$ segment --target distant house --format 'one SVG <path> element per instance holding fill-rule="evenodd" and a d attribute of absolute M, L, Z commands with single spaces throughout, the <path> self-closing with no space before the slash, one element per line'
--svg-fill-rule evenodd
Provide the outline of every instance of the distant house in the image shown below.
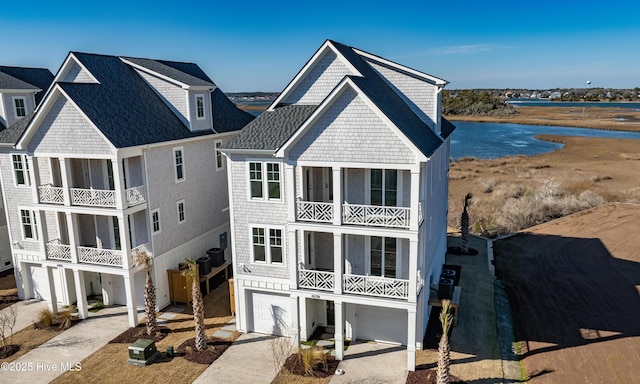
<path fill-rule="evenodd" d="M 549 99 L 560 99 L 562 96 L 561 92 L 560 92 L 554 91 L 556 92 L 552 92 L 549 96 Z"/>
<path fill-rule="evenodd" d="M 16 123 L 33 112 L 42 99 L 54 76 L 48 69 L 16 67 L 0 66 L 0 136 L 7 127 Z M 13 267 L 6 217 L 2 195 L 2 188 L 0 188 L 0 272 Z"/>
<path fill-rule="evenodd" d="M 0 169 L 8 219 L 11 248 L 20 298 L 46 299 L 52 309 L 76 302 L 81 318 L 87 316 L 87 294 L 102 294 L 105 305 L 118 304 L 128 306 L 130 326 L 138 325 L 137 308 L 142 305 L 144 275 L 134 270 L 132 254 L 138 250 L 150 252 L 154 258 L 154 277 L 159 308 L 170 303 L 167 270 L 176 268 L 182 259 L 202 257 L 207 249 L 220 246 L 220 240 L 229 230 L 226 167 L 218 147 L 254 118 L 235 107 L 197 64 L 138 58 L 70 52 L 35 114 L 27 101 L 27 117 L 0 132 Z"/>
<path fill-rule="evenodd" d="M 239 331 L 292 336 L 294 340 L 309 338 L 318 327 L 324 327 L 335 336 L 336 357 L 342 360 L 345 338 L 395 343 L 407 346 L 409 370 L 415 369 L 415 350 L 420 349 L 430 313 L 428 302 L 431 284 L 438 281 L 445 255 L 450 137 L 455 127 L 441 116 L 441 91 L 448 82 L 364 51 L 329 40 L 324 43 L 265 112 L 224 146 L 228 166 L 237 324 Z"/>

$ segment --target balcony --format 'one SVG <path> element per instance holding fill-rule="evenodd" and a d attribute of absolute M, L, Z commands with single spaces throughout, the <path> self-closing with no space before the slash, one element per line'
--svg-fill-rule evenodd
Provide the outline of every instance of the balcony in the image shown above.
<path fill-rule="evenodd" d="M 406 207 L 398 207 L 380 206 L 364 205 L 343 203 L 343 224 L 352 224 L 370 226 L 392 227 L 399 228 L 409 228 L 409 218 L 410 208 Z"/>
<path fill-rule="evenodd" d="M 78 256 L 79 263 L 86 263 L 108 266 L 123 267 L 123 259 L 125 252 L 121 250 L 109 249 L 104 249 L 93 247 L 77 246 Z M 61 244 L 59 239 L 55 239 L 45 244 L 47 259 L 51 260 L 72 261 L 71 252 L 71 248 L 69 245 Z M 145 251 L 151 253 L 149 249 L 149 243 L 142 244 L 132 249 L 132 255 L 139 251 Z M 129 265 L 133 265 L 133 260 L 131 260 Z"/>
<path fill-rule="evenodd" d="M 37 186 L 39 201 L 40 203 L 55 204 L 64 204 L 64 195 L 62 187 L 56 187 L 50 184 L 45 185 Z"/>
<path fill-rule="evenodd" d="M 397 299 L 408 299 L 409 295 L 409 280 L 370 276 L 347 274 L 343 274 L 343 293 L 347 294 L 364 295 L 378 297 L 383 297 Z M 298 288 L 325 291 L 334 291 L 335 273 L 330 271 L 326 271 L 298 269 Z"/>
<path fill-rule="evenodd" d="M 327 202 L 314 202 L 297 200 L 297 207 L 296 216 L 298 221 L 322 222 L 331 223 L 333 220 L 333 203 Z"/>
<path fill-rule="evenodd" d="M 71 188 L 71 204 L 74 205 L 84 206 L 101 207 L 116 207 L 116 202 L 115 191 L 111 190 L 89 189 Z"/>
<path fill-rule="evenodd" d="M 47 259 L 67 261 L 71 261 L 71 247 L 68 245 L 62 244 L 59 239 L 55 239 L 45 244 L 46 251 L 46 255 Z"/>
<path fill-rule="evenodd" d="M 141 204 L 146 202 L 145 191 L 144 185 L 135 187 L 129 188 L 125 190 L 127 206 L 130 207 Z"/>
<path fill-rule="evenodd" d="M 81 206 L 100 207 L 115 208 L 117 205 L 115 191 L 113 190 L 71 188 L 71 205 Z M 45 204 L 51 204 L 64 205 L 64 188 L 49 184 L 37 186 L 39 202 Z M 129 188 L 125 190 L 126 202 L 126 207 L 132 207 L 146 202 L 145 185 Z"/>

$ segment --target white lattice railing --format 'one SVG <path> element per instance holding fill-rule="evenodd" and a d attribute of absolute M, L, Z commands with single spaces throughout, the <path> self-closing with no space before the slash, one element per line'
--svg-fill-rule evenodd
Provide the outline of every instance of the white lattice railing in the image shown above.
<path fill-rule="evenodd" d="M 60 240 L 56 239 L 45 244 L 46 249 L 46 253 L 47 259 L 70 261 L 71 259 L 71 248 L 69 245 L 61 244 Z"/>
<path fill-rule="evenodd" d="M 75 188 L 71 188 L 71 203 L 74 205 L 108 207 L 116 207 L 116 202 L 115 191 L 111 190 L 85 189 Z"/>
<path fill-rule="evenodd" d="M 38 191 L 39 202 L 42 203 L 60 204 L 64 204 L 64 196 L 62 187 L 55 187 L 51 185 L 43 185 L 37 187 Z"/>
<path fill-rule="evenodd" d="M 333 222 L 333 203 L 321 202 L 297 201 L 297 220 L 303 221 L 322 222 Z"/>
<path fill-rule="evenodd" d="M 117 250 L 105 249 L 101 249 L 90 247 L 78 247 L 78 256 L 80 262 L 95 264 L 105 265 L 110 266 L 122 266 L 122 259 L 123 251 Z"/>
<path fill-rule="evenodd" d="M 406 207 L 392 207 L 382 206 L 360 205 L 345 203 L 343 205 L 343 222 L 346 224 L 355 224 L 373 226 L 395 227 L 404 228 L 409 228 L 409 215 L 410 209 Z"/>
<path fill-rule="evenodd" d="M 319 290 L 333 291 L 334 287 L 334 273 L 325 271 L 309 270 L 300 269 L 298 272 L 298 286 L 301 288 L 307 288 Z"/>
<path fill-rule="evenodd" d="M 132 254 L 133 254 L 137 252 L 146 252 L 150 254 L 151 254 L 150 243 L 145 243 L 132 248 Z"/>
<path fill-rule="evenodd" d="M 420 225 L 422 224 L 424 219 L 423 212 L 423 204 L 421 200 L 418 204 L 418 225 Z"/>
<path fill-rule="evenodd" d="M 380 277 L 344 274 L 343 277 L 343 287 L 344 293 L 349 293 L 383 297 L 398 298 L 407 299 L 409 292 L 409 280 L 395 279 Z"/>
<path fill-rule="evenodd" d="M 144 186 L 136 186 L 138 187 L 133 187 L 125 190 L 127 204 L 129 207 L 137 205 L 146 202 L 145 194 L 145 190 Z"/>

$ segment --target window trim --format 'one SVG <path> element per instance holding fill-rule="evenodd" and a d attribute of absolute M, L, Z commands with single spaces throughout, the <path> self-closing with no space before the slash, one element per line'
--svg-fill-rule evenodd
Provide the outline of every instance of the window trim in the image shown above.
<path fill-rule="evenodd" d="M 20 119 L 26 116 L 27 116 L 27 108 L 26 97 L 24 96 L 12 96 L 13 106 L 13 110 L 15 119 Z M 24 111 L 24 115 L 18 115 L 18 107 L 16 104 L 17 99 L 18 100 L 22 100 L 23 104 L 22 108 Z"/>
<path fill-rule="evenodd" d="M 401 238 L 391 236 L 367 236 L 366 263 L 366 271 L 367 275 L 371 276 L 397 279 L 402 273 L 401 259 L 402 251 Z M 385 269 L 385 259 L 387 254 L 392 252 L 387 252 L 385 244 L 387 239 L 395 239 L 395 276 L 386 276 Z M 375 237 L 380 238 L 382 247 L 381 254 L 381 275 L 373 275 L 371 269 L 372 265 L 373 239 Z"/>
<path fill-rule="evenodd" d="M 18 207 L 18 216 L 20 220 L 21 237 L 23 241 L 38 241 L 38 237 L 37 216 L 35 211 L 31 209 L 22 207 Z M 29 225 L 31 227 L 32 237 L 26 237 L 25 229 L 25 225 Z M 23 217 L 23 212 L 28 213 L 28 218 L 30 221 L 28 224 L 23 221 L 24 215 Z"/>
<path fill-rule="evenodd" d="M 220 171 L 225 169 L 225 164 L 224 157 L 220 149 L 222 145 L 222 140 L 215 140 L 214 143 L 214 147 L 215 161 L 216 171 Z"/>
<path fill-rule="evenodd" d="M 276 202 L 283 202 L 284 191 L 283 186 L 283 162 L 273 161 L 249 160 L 247 162 L 247 196 L 248 200 L 253 201 Z M 260 164 L 260 173 L 261 191 L 262 195 L 259 197 L 253 197 L 252 193 L 251 183 L 258 180 L 251 179 L 251 164 Z M 278 177 L 277 183 L 279 194 L 279 198 L 269 198 L 269 185 L 274 183 L 274 181 L 268 181 L 269 173 L 274 171 L 268 171 L 268 165 L 276 165 L 278 169 L 277 173 Z"/>
<path fill-rule="evenodd" d="M 249 243 L 251 246 L 251 263 L 255 264 L 276 266 L 281 267 L 285 267 L 286 251 L 286 246 L 285 231 L 284 227 L 279 226 L 259 225 L 249 224 Z M 263 261 L 255 259 L 254 247 L 255 245 L 253 238 L 254 234 L 254 229 L 262 229 L 264 241 L 263 245 L 265 249 L 265 260 Z M 276 237 L 271 235 L 271 231 L 280 231 L 280 241 L 279 248 L 281 249 L 282 261 L 280 262 L 274 262 L 272 259 L 272 247 L 278 247 L 278 245 L 272 245 L 271 239 Z"/>
<path fill-rule="evenodd" d="M 180 147 L 174 147 L 172 151 L 173 155 L 173 163 L 175 182 L 178 183 L 184 181 L 186 178 L 184 149 L 181 145 Z M 180 163 L 178 163 L 178 159 L 177 155 L 178 151 L 180 154 Z M 182 174 L 179 179 L 179 170 L 178 172 L 179 166 Z"/>
<path fill-rule="evenodd" d="M 14 182 L 14 186 L 19 187 L 30 187 L 31 182 L 30 177 L 30 170 L 28 160 L 26 154 L 17 154 L 13 153 L 15 154 L 11 154 L 11 160 Z M 23 172 L 24 183 L 18 183 L 17 172 Z M 20 169 L 16 169 L 16 162 L 14 157 L 19 157 L 20 159 L 19 165 L 23 168 Z"/>
<path fill-rule="evenodd" d="M 176 211 L 178 223 L 178 225 L 184 224 L 186 221 L 186 212 L 185 201 L 186 200 L 182 199 L 176 202 Z M 181 213 L 182 215 L 182 221 L 181 218 Z M 181 209 L 180 209 L 182 206 L 182 212 Z"/>
<path fill-rule="evenodd" d="M 373 206 L 374 205 L 372 201 L 373 193 L 373 171 L 381 171 L 381 184 L 380 188 L 381 198 L 381 207 L 397 207 L 401 206 L 401 191 L 399 187 L 401 184 L 401 177 L 402 170 L 395 169 L 391 168 L 370 168 L 369 171 L 369 204 Z M 388 189 L 387 184 L 387 171 L 391 171 L 395 172 L 396 183 L 395 184 L 395 190 Z M 386 197 L 387 193 L 392 191 L 395 192 L 395 205 L 387 205 Z"/>
<path fill-rule="evenodd" d="M 161 233 L 162 229 L 160 216 L 160 212 L 159 208 L 150 211 L 150 214 L 152 234 L 157 234 Z M 157 221 L 153 219 L 155 214 L 157 218 Z M 155 230 L 155 227 L 157 223 L 158 230 Z"/>
<path fill-rule="evenodd" d="M 205 120 L 206 118 L 206 105 L 205 101 L 206 99 L 204 94 L 196 94 L 195 97 L 195 112 L 196 120 Z M 198 100 L 202 100 L 202 115 L 201 117 L 199 113 L 200 111 L 198 104 Z"/>

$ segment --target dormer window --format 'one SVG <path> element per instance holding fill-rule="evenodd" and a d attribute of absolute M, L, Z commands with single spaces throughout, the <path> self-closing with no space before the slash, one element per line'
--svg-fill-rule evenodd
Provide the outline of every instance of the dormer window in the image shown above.
<path fill-rule="evenodd" d="M 205 119 L 205 99 L 204 95 L 200 94 L 195 96 L 196 106 L 196 119 L 201 120 Z"/>
<path fill-rule="evenodd" d="M 22 96 L 18 96 L 20 97 L 13 97 L 14 104 L 15 110 L 14 109 L 16 119 L 18 118 L 25 117 L 27 113 L 26 112 L 26 98 Z"/>

